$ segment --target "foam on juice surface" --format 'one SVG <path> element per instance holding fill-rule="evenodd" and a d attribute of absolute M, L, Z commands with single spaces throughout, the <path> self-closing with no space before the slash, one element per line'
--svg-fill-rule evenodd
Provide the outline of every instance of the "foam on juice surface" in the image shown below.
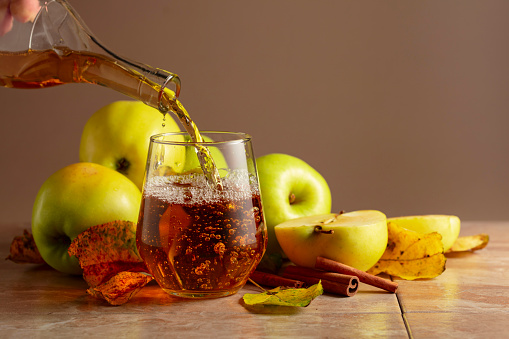
<path fill-rule="evenodd" d="M 254 195 L 259 194 L 258 185 L 255 178 L 246 171 L 236 170 L 228 173 L 228 175 L 222 178 L 223 186 L 223 190 L 218 190 L 210 187 L 205 176 L 197 173 L 169 176 L 156 176 L 149 179 L 145 185 L 144 190 L 144 196 L 152 196 L 169 203 L 182 205 L 185 204 L 208 204 L 223 200 L 228 200 L 232 201 L 250 198 Z"/>

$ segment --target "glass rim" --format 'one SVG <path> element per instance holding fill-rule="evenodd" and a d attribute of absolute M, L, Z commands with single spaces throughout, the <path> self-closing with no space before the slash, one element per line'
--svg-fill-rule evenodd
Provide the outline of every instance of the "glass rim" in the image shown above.
<path fill-rule="evenodd" d="M 168 132 L 155 134 L 150 137 L 150 143 L 162 144 L 167 145 L 180 145 L 184 146 L 193 145 L 217 145 L 221 144 L 244 143 L 251 142 L 252 136 L 246 133 L 242 132 L 218 131 L 200 131 L 200 134 L 206 136 L 211 134 L 222 135 L 230 135 L 236 137 L 228 140 L 212 141 L 194 142 L 190 140 L 189 141 L 167 140 L 162 140 L 163 137 L 172 135 L 179 136 L 189 136 L 189 133 L 184 131 L 177 132 Z"/>

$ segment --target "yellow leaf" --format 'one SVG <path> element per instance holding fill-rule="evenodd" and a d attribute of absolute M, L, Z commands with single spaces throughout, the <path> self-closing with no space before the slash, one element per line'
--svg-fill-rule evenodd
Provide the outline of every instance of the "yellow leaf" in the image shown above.
<path fill-rule="evenodd" d="M 288 306 L 292 306 L 305 307 L 309 305 L 313 299 L 322 294 L 323 294 L 323 288 L 320 282 L 307 288 L 284 288 L 278 287 L 263 293 L 255 294 L 245 294 L 243 297 L 244 302 L 248 305 L 265 305 Z"/>
<path fill-rule="evenodd" d="M 411 260 L 381 260 L 367 272 L 375 275 L 381 273 L 385 273 L 390 275 L 399 277 L 406 280 L 433 278 L 441 274 L 445 269 L 446 257 L 441 253 L 424 258 Z"/>
<path fill-rule="evenodd" d="M 443 253 L 443 246 L 441 242 L 441 236 L 439 233 L 435 232 L 424 234 L 409 230 L 399 226 L 394 223 L 390 222 L 388 224 L 388 245 L 381 259 L 400 260 L 410 260 L 422 258 L 441 253 Z"/>
<path fill-rule="evenodd" d="M 452 246 L 446 253 L 457 252 L 474 251 L 482 249 L 488 245 L 489 239 L 489 234 L 478 234 L 476 235 L 459 237 Z"/>
<path fill-rule="evenodd" d="M 367 272 L 373 274 L 385 273 L 408 280 L 412 280 L 422 278 L 433 278 L 441 274 L 445 269 L 446 260 L 441 239 L 441 235 L 435 232 L 426 234 L 422 234 L 400 227 L 393 223 L 388 222 L 388 244 L 386 250 L 377 264 Z"/>

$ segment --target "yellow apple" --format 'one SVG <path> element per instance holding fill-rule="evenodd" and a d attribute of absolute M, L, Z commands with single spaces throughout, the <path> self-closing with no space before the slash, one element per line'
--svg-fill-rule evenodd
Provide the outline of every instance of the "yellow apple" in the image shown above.
<path fill-rule="evenodd" d="M 141 199 L 141 192 L 132 181 L 115 171 L 99 164 L 82 162 L 67 166 L 57 171 L 46 180 L 41 187 L 34 202 L 32 218 L 32 231 L 35 242 L 44 260 L 51 266 L 59 271 L 72 274 L 81 274 L 82 271 L 76 257 L 71 257 L 67 252 L 70 244 L 74 238 L 87 229 L 93 226 L 117 220 L 123 220 L 137 222 Z"/>
<path fill-rule="evenodd" d="M 427 233 L 436 232 L 442 235 L 442 242 L 444 247 L 444 251 L 447 251 L 453 244 L 459 236 L 460 228 L 460 220 L 457 216 L 447 215 L 417 215 L 413 216 L 407 216 L 388 218 L 388 222 L 392 222 L 401 227 L 421 233 Z"/>
<path fill-rule="evenodd" d="M 116 101 L 100 109 L 91 116 L 84 127 L 81 138 L 79 156 L 80 161 L 97 163 L 122 173 L 135 183 L 138 188 L 142 189 L 150 139 L 151 135 L 170 132 L 180 132 L 179 127 L 170 114 L 166 114 L 163 127 L 163 115 L 155 109 L 137 101 Z M 175 149 L 174 153 L 165 155 L 165 162 L 177 172 L 183 168 L 185 160 L 185 149 L 181 147 Z M 184 136 L 179 136 L 181 142 Z"/>
<path fill-rule="evenodd" d="M 388 233 L 386 216 L 381 212 L 373 210 L 363 210 L 340 214 L 326 214 L 292 219 L 275 226 L 276 237 L 284 252 L 293 263 L 300 266 L 315 267 L 316 257 L 321 256 L 331 259 L 364 271 L 368 270 L 380 259 L 386 248 L 388 239 Z"/>

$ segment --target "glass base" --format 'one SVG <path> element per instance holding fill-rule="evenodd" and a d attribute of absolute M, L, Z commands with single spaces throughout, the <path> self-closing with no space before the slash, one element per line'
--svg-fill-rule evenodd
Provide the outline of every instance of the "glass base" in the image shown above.
<path fill-rule="evenodd" d="M 162 288 L 166 293 L 170 295 L 182 298 L 195 299 L 205 299 L 225 297 L 234 294 L 238 292 L 242 286 L 236 288 L 227 290 L 173 290 Z"/>

